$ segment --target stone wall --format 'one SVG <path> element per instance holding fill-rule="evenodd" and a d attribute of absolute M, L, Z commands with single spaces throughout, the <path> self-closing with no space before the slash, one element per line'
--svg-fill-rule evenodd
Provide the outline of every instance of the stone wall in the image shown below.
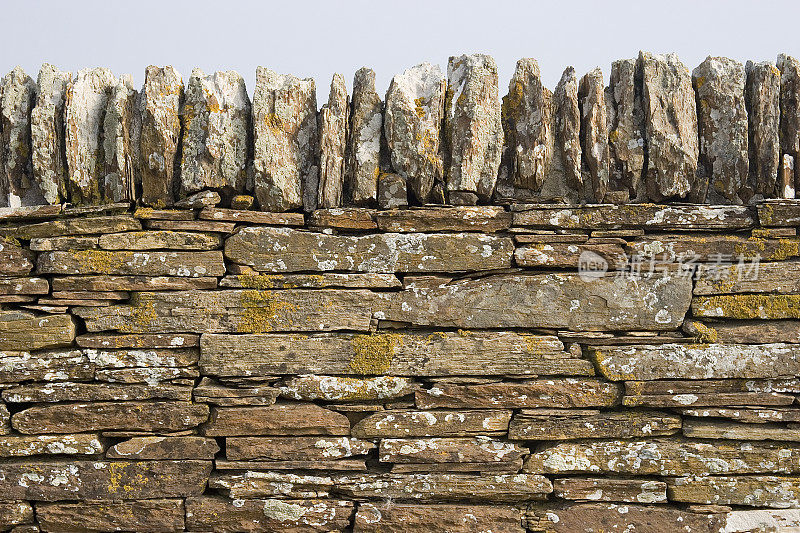
<path fill-rule="evenodd" d="M 521 60 L 501 109 L 493 61 L 483 55 L 452 58 L 446 76 L 424 64 L 395 77 L 383 103 L 368 69 L 357 72 L 351 100 L 340 76 L 334 79 L 329 102 L 318 114 L 312 82 L 259 69 L 252 103 L 237 74 L 193 72 L 187 89 L 174 69 L 149 67 L 141 93 L 103 68 L 72 76 L 45 65 L 36 84 L 17 69 L 1 82 L 2 196 L 13 206 L 0 208 L 0 531 L 182 531 L 524 532 L 627 531 L 635 533 L 789 531 L 800 528 L 800 202 L 794 198 L 793 167 L 800 136 L 796 61 L 743 66 L 721 58 L 708 59 L 690 75 L 674 56 L 643 55 L 613 64 L 609 89 L 598 70 L 578 79 L 569 68 L 553 93 L 541 86 L 535 60 Z"/>

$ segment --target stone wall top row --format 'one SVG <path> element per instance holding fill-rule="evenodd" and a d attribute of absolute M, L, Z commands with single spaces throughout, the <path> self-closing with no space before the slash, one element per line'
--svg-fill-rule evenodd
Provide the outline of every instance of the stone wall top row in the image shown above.
<path fill-rule="evenodd" d="M 478 54 L 451 57 L 445 75 L 438 66 L 422 63 L 394 77 L 383 101 L 375 89 L 375 72 L 364 67 L 355 73 L 352 97 L 341 74 L 334 75 L 327 103 L 318 111 L 314 81 L 258 68 L 252 102 L 240 75 L 229 70 L 208 75 L 194 68 L 186 86 L 173 67 L 147 67 L 143 87 L 137 92 L 129 76 L 116 77 L 106 68 L 83 69 L 74 75 L 45 63 L 35 81 L 18 67 L 0 80 L 0 207 L 63 203 L 86 205 L 131 201 L 154 207 L 171 205 L 196 193 L 212 189 L 222 195 L 223 204 L 277 212 L 346 206 L 391 207 L 426 204 L 590 203 L 671 202 L 750 204 L 765 198 L 793 198 L 800 171 L 800 61 L 781 54 L 776 63 L 740 63 L 723 57 L 709 57 L 691 73 L 676 56 L 640 52 L 638 58 L 613 62 L 607 87 L 599 67 L 579 78 L 568 66 L 553 92 L 543 86 L 535 59 L 520 59 L 502 102 L 499 95 L 497 68 L 492 57 Z"/>

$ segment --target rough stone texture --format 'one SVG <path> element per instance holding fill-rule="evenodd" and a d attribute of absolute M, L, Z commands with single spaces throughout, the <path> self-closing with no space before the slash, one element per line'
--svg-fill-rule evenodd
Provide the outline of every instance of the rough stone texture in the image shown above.
<path fill-rule="evenodd" d="M 466 436 L 480 434 L 489 434 L 507 431 L 511 415 L 510 411 L 475 410 L 471 411 L 442 411 L 438 412 L 418 411 L 388 411 L 371 415 L 355 424 L 351 431 L 352 435 L 359 438 L 370 438 L 446 436 Z"/>
<path fill-rule="evenodd" d="M 40 455 L 95 455 L 103 452 L 104 447 L 98 439 L 96 434 L 77 434 L 73 435 L 66 435 L 10 436 L 0 437 L 0 457 L 22 457 Z"/>
<path fill-rule="evenodd" d="M 14 207 L 41 203 L 42 195 L 37 183 L 33 178 L 31 152 L 31 111 L 35 104 L 37 87 L 35 82 L 18 66 L 0 80 L 0 126 L 3 158 L 0 179 L 0 205 Z"/>
<path fill-rule="evenodd" d="M 20 352 L 65 346 L 69 346 L 75 338 L 76 326 L 74 319 L 69 315 L 37 317 L 34 313 L 22 311 L 0 311 L 0 350 L 20 351 Z"/>
<path fill-rule="evenodd" d="M 667 486 L 665 482 L 647 480 L 590 478 L 563 478 L 554 480 L 554 492 L 558 497 L 570 500 L 605 501 L 640 503 L 654 503 L 667 501 Z"/>
<path fill-rule="evenodd" d="M 136 437 L 112 446 L 106 453 L 107 458 L 116 459 L 139 460 L 156 460 L 171 459 L 176 460 L 199 459 L 212 460 L 220 449 L 216 442 L 212 439 L 189 436 L 184 437 L 178 436 L 176 437 Z"/>
<path fill-rule="evenodd" d="M 53 503 L 37 505 L 37 518 L 44 531 L 52 531 L 73 532 L 89 530 L 96 531 L 113 531 L 123 527 L 132 531 L 150 532 L 183 530 L 184 526 L 184 505 L 181 499 L 157 499 L 122 502 L 92 502 L 70 503 Z"/>
<path fill-rule="evenodd" d="M 731 203 L 736 204 L 747 203 L 755 192 L 747 183 L 749 171 L 748 146 L 748 117 L 745 102 L 745 88 L 746 78 L 744 66 L 738 62 L 725 57 L 709 57 L 692 72 L 692 82 L 695 89 L 698 113 L 699 149 L 699 164 L 697 180 L 692 200 L 701 203 L 708 199 L 712 204 Z"/>
<path fill-rule="evenodd" d="M 171 66 L 159 67 L 150 65 L 145 72 L 145 80 L 140 99 L 141 127 L 140 152 L 142 174 L 141 178 L 142 192 L 141 202 L 146 205 L 159 206 L 171 205 L 174 199 L 173 192 L 178 169 L 179 142 L 182 124 L 181 115 L 184 96 L 184 87 L 181 75 Z"/>
<path fill-rule="evenodd" d="M 706 504 L 760 506 L 783 508 L 800 506 L 800 477 L 760 476 L 744 476 L 742 477 L 695 477 L 677 478 L 669 482 L 669 491 L 670 499 L 674 501 Z"/>
<path fill-rule="evenodd" d="M 378 178 L 378 204 L 381 209 L 391 209 L 401 207 L 406 207 L 408 204 L 408 183 L 405 177 L 398 174 L 388 173 L 382 173 Z"/>
<path fill-rule="evenodd" d="M 210 421 L 203 429 L 206 436 L 275 435 L 346 435 L 351 428 L 345 415 L 310 404 L 277 404 L 266 407 L 221 407 L 212 409 Z"/>
<path fill-rule="evenodd" d="M 424 505 L 403 504 L 387 505 L 366 503 L 360 505 L 354 519 L 354 533 L 419 533 L 428 532 L 434 529 L 440 531 L 468 531 L 502 533 L 522 533 L 526 530 L 521 525 L 521 511 L 515 508 L 495 505 L 488 506 Z"/>
<path fill-rule="evenodd" d="M 66 178 L 64 115 L 64 108 L 67 88 L 73 79 L 71 73 L 61 71 L 53 65 L 44 63 L 38 74 L 35 106 L 31 112 L 31 138 L 33 174 L 45 201 L 50 204 L 57 204 L 67 199 Z"/>
<path fill-rule="evenodd" d="M 780 85 L 780 146 L 783 153 L 790 156 L 794 162 L 794 184 L 797 189 L 800 173 L 800 121 L 800 61 L 788 55 L 779 54 L 777 60 L 777 67 L 781 72 Z"/>
<path fill-rule="evenodd" d="M 448 63 L 448 81 L 444 115 L 444 136 L 448 157 L 445 162 L 445 172 L 448 192 L 468 192 L 476 194 L 479 200 L 487 201 L 492 197 L 498 172 L 503 143 L 500 102 L 498 96 L 498 82 L 497 67 L 493 58 L 478 53 L 473 55 L 451 56 Z M 450 203 L 455 203 L 451 196 Z"/>
<path fill-rule="evenodd" d="M 138 94 L 133 87 L 130 76 L 122 76 L 112 90 L 105 114 L 103 128 L 103 151 L 105 159 L 104 175 L 101 184 L 104 199 L 111 202 L 130 202 L 136 199 L 135 185 L 139 175 L 138 143 L 141 130 L 140 117 L 138 113 Z"/>
<path fill-rule="evenodd" d="M 390 153 L 392 170 L 408 181 L 410 191 L 419 203 L 427 203 L 435 183 L 444 181 L 444 169 L 440 145 L 441 125 L 444 118 L 445 97 L 447 82 L 439 67 L 427 63 L 423 63 L 394 76 L 386 96 L 384 120 L 385 136 Z"/>
<path fill-rule="evenodd" d="M 65 106 L 66 152 L 68 171 L 67 185 L 71 203 L 76 204 L 97 204 L 103 201 L 103 191 L 100 185 L 105 175 L 105 158 L 103 142 L 103 123 L 108 102 L 117 82 L 111 71 L 105 68 L 82 69 L 77 73 L 72 83 L 67 89 Z"/>
<path fill-rule="evenodd" d="M 681 429 L 681 421 L 679 417 L 665 413 L 641 411 L 621 412 L 604 412 L 588 410 L 576 411 L 542 409 L 523 411 L 514 417 L 509 429 L 509 438 L 515 440 L 542 440 L 547 441 L 586 438 L 636 438 L 675 434 Z"/>
<path fill-rule="evenodd" d="M 773 63 L 747 61 L 746 69 L 745 101 L 748 119 L 748 138 L 749 170 L 748 185 L 756 195 L 760 195 L 765 198 L 782 196 L 782 189 L 778 189 L 777 178 L 780 155 L 779 131 L 780 121 L 780 72 Z"/>
<path fill-rule="evenodd" d="M 264 67 L 257 67 L 253 104 L 254 156 L 253 162 L 255 194 L 262 211 L 287 211 L 303 206 L 310 207 L 309 198 L 304 199 L 304 191 L 312 189 L 315 200 L 318 181 L 317 145 L 318 141 L 317 110 L 314 79 L 300 79 L 290 75 L 280 75 Z"/>
<path fill-rule="evenodd" d="M 213 497 L 200 497 L 186 499 L 186 525 L 189 530 L 198 531 L 205 529 L 210 524 L 214 524 L 214 531 L 221 532 L 260 531 L 278 531 L 290 533 L 339 531 L 348 528 L 354 505 L 352 502 L 332 500 L 313 500 L 255 499 L 235 500 Z"/>
<path fill-rule="evenodd" d="M 317 200 L 313 208 L 327 208 L 338 207 L 343 204 L 346 148 L 348 131 L 350 104 L 344 79 L 340 74 L 334 74 L 327 104 L 322 107 L 319 114 L 319 148 L 320 152 L 319 169 L 319 187 Z"/>
<path fill-rule="evenodd" d="M 344 270 L 367 272 L 421 272 L 489 270 L 510 267 L 513 244 L 509 239 L 468 233 L 456 235 L 426 234 L 390 234 L 362 236 L 343 236 L 306 232 L 289 229 L 288 228 L 244 228 L 226 241 L 225 254 L 228 259 L 236 263 L 248 265 L 259 271 L 280 272 Z"/>
<path fill-rule="evenodd" d="M 537 532 L 570 533 L 574 531 L 625 531 L 633 533 L 662 533 L 678 531 L 692 531 L 715 533 L 725 531 L 753 531 L 748 529 L 726 529 L 725 515 L 699 510 L 695 512 L 667 507 L 604 503 L 586 503 L 577 505 L 569 504 L 551 504 L 531 506 L 526 513 L 529 531 Z"/>
<path fill-rule="evenodd" d="M 327 461 L 365 455 L 376 446 L 372 442 L 346 437 L 327 437 L 323 436 L 305 437 L 298 437 L 226 437 L 226 452 L 228 460 L 243 461 L 259 460 L 264 461 Z"/>
<path fill-rule="evenodd" d="M 604 78 L 601 70 L 597 68 L 584 75 L 579 84 L 578 97 L 581 114 L 580 136 L 582 159 L 582 166 L 588 174 L 589 179 L 585 181 L 586 185 L 585 196 L 590 203 L 602 203 L 609 186 L 610 156 L 608 142 L 608 130 L 604 86 Z"/>
<path fill-rule="evenodd" d="M 645 159 L 645 124 L 642 97 L 642 73 L 637 68 L 636 59 L 617 60 L 612 63 L 609 86 L 605 96 L 606 107 L 611 109 L 608 126 L 608 136 L 611 161 L 610 178 L 611 190 L 627 191 L 630 199 L 636 201 L 644 201 L 647 195 L 643 178 Z"/>
<path fill-rule="evenodd" d="M 362 68 L 354 74 L 352 103 L 350 109 L 349 137 L 346 149 L 345 184 L 345 198 L 349 204 L 370 206 L 376 203 L 378 178 L 380 174 L 381 148 L 383 141 L 383 104 L 380 97 L 375 90 L 375 74 L 372 69 Z"/>
<path fill-rule="evenodd" d="M 0 242 L 0 275 L 7 276 L 23 276 L 29 274 L 33 267 L 33 255 L 21 247 L 15 245 L 11 242 Z"/>
<path fill-rule="evenodd" d="M 572 202 L 579 201 L 583 188 L 584 182 L 581 170 L 580 116 L 580 109 L 578 95 L 578 81 L 573 67 L 567 67 L 555 89 L 553 97 L 553 110 L 555 114 L 555 136 L 556 150 L 560 152 L 565 184 L 568 189 L 576 192 L 565 194 L 565 199 Z"/>
<path fill-rule="evenodd" d="M 243 191 L 245 186 L 247 160 L 249 149 L 249 135 L 251 107 L 244 80 L 240 75 L 232 71 L 220 71 L 207 76 L 198 68 L 192 71 L 188 84 L 183 111 L 183 132 L 180 177 L 180 190 L 182 198 L 207 188 L 222 190 L 230 194 Z"/>
<path fill-rule="evenodd" d="M 18 501 L 4 501 L 0 503 L 0 522 L 6 527 L 14 526 L 32 521 L 34 516 L 32 507 L 28 502 Z"/>
<path fill-rule="evenodd" d="M 455 208 L 427 208 L 404 210 L 396 210 L 380 211 L 376 213 L 377 227 L 382 231 L 399 232 L 473 231 L 487 233 L 494 233 L 508 229 L 511 224 L 512 215 L 499 207 L 479 206 L 462 206 Z"/>
<path fill-rule="evenodd" d="M 642 72 L 643 86 L 642 98 L 645 120 L 646 141 L 648 161 L 645 179 L 649 198 L 654 202 L 672 198 L 684 198 L 692 191 L 696 190 L 695 177 L 698 166 L 698 128 L 696 104 L 689 71 L 674 54 L 660 55 L 640 51 L 637 67 Z"/>

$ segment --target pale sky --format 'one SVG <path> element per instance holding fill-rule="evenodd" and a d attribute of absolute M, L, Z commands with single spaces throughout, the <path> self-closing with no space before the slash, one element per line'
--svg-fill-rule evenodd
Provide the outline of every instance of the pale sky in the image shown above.
<path fill-rule="evenodd" d="M 325 101 L 333 72 L 343 73 L 350 87 L 354 71 L 365 65 L 377 71 L 377 91 L 383 95 L 393 75 L 425 60 L 446 67 L 448 56 L 476 52 L 488 53 L 496 59 L 500 76 L 500 93 L 504 95 L 518 58 L 537 58 L 546 85 L 553 89 L 565 67 L 573 64 L 579 76 L 599 65 L 607 78 L 612 60 L 637 56 L 639 49 L 660 53 L 676 52 L 691 71 L 708 55 L 726 56 L 740 60 L 774 60 L 779 52 L 800 56 L 800 1 L 766 1 L 674 0 L 626 2 L 599 1 L 549 2 L 400 0 L 395 2 L 322 0 L 244 1 L 97 0 L 3 2 L 0 37 L 3 74 L 19 64 L 35 79 L 41 62 L 50 62 L 65 70 L 106 65 L 117 74 L 132 74 L 136 85 L 140 87 L 146 65 L 174 65 L 187 82 L 193 66 L 208 72 L 234 69 L 243 75 L 252 96 L 256 65 L 316 80 L 319 106 Z"/>

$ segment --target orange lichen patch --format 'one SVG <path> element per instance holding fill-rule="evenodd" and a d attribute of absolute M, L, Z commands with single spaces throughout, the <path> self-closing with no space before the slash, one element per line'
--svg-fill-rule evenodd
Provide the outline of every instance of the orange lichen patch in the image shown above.
<path fill-rule="evenodd" d="M 296 310 L 296 306 L 282 299 L 277 291 L 255 290 L 246 290 L 241 293 L 240 302 L 243 311 L 237 327 L 240 332 L 253 333 L 263 333 L 273 331 L 279 315 Z"/>
<path fill-rule="evenodd" d="M 361 335 L 355 336 L 352 340 L 352 345 L 354 352 L 354 356 L 349 365 L 354 372 L 361 375 L 380 375 L 386 372 L 390 367 L 395 354 L 395 350 L 399 341 L 401 336 L 397 334 L 375 334 L 371 335 Z"/>
<path fill-rule="evenodd" d="M 742 294 L 738 295 L 723 295 L 694 298 L 693 308 L 698 316 L 721 317 L 739 319 L 777 319 L 800 318 L 800 295 L 773 295 L 751 294 Z"/>
<path fill-rule="evenodd" d="M 88 249 L 90 250 L 81 250 L 73 253 L 77 261 L 88 266 L 91 271 L 104 274 L 110 274 L 121 267 L 132 258 L 132 252 L 116 252 Z"/>

